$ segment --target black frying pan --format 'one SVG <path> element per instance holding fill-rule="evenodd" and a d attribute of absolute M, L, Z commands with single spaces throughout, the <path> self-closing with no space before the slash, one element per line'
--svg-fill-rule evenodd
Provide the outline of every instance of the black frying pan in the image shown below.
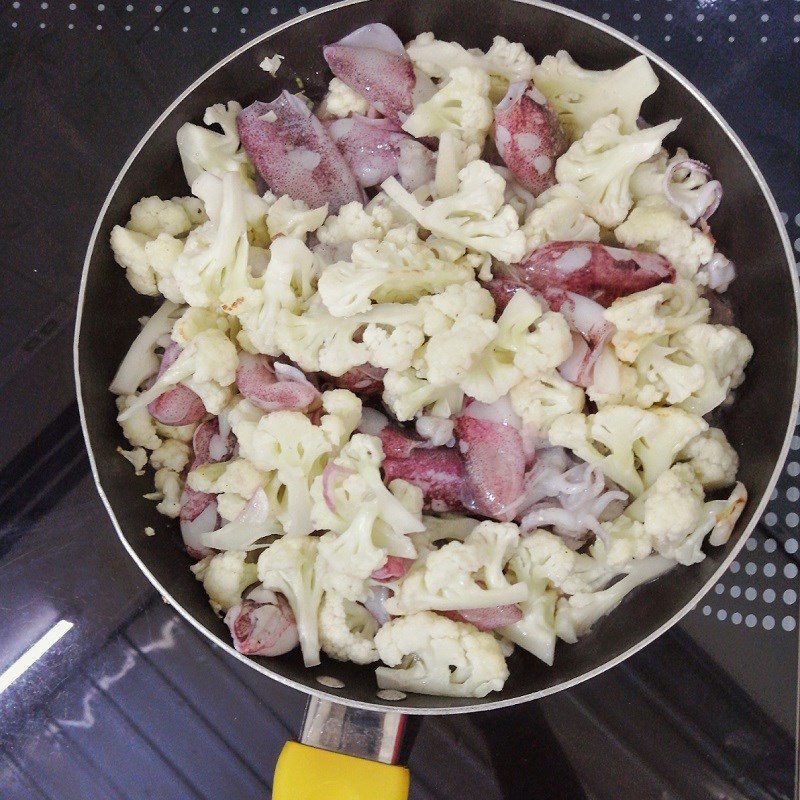
<path fill-rule="evenodd" d="M 764 509 L 784 458 L 797 411 L 798 286 L 791 250 L 774 201 L 758 169 L 735 134 L 699 92 L 669 66 L 630 39 L 586 17 L 547 4 L 497 0 L 490 5 L 472 0 L 403 1 L 399 0 L 355 0 L 309 14 L 277 28 L 236 51 L 190 86 L 153 125 L 126 163 L 111 190 L 95 226 L 84 267 L 75 338 L 76 376 L 82 423 L 97 485 L 123 544 L 161 594 L 203 634 L 254 669 L 305 692 L 354 706 L 409 713 L 458 713 L 508 705 L 552 693 L 602 672 L 653 640 L 686 613 L 715 582 L 740 549 Z M 708 163 L 725 188 L 725 198 L 713 221 L 720 248 L 738 265 L 739 276 L 730 289 L 738 323 L 754 343 L 755 355 L 724 428 L 741 457 L 740 476 L 751 496 L 728 544 L 710 549 L 703 563 L 678 568 L 640 590 L 575 645 L 559 646 L 552 668 L 518 648 L 509 661 L 511 676 L 502 691 L 482 699 L 460 699 L 414 695 L 393 703 L 379 700 L 373 669 L 327 660 L 320 667 L 305 669 L 298 650 L 277 659 L 244 657 L 232 650 L 227 629 L 210 608 L 204 591 L 193 576 L 177 530 L 140 496 L 148 489 L 148 478 L 133 479 L 129 465 L 114 452 L 121 439 L 108 384 L 138 329 L 137 317 L 153 312 L 153 302 L 132 292 L 107 243 L 112 226 L 126 222 L 131 205 L 144 195 L 174 196 L 188 193 L 175 145 L 175 132 L 186 121 L 199 122 L 207 105 L 236 98 L 245 106 L 255 99 L 270 100 L 284 87 L 296 92 L 295 75 L 301 78 L 310 97 L 320 96 L 330 77 L 320 49 L 367 22 L 385 21 L 406 41 L 422 31 L 433 30 L 439 38 L 485 49 L 497 33 L 524 44 L 537 59 L 564 48 L 582 65 L 592 69 L 615 67 L 643 52 L 650 57 L 662 86 L 645 104 L 643 116 L 654 123 L 681 116 L 683 122 L 669 146 L 683 145 L 693 157 Z M 286 57 L 276 79 L 257 68 L 261 59 L 276 52 Z M 316 680 L 323 675 L 340 680 L 344 688 L 328 689 Z M 160 535 L 145 538 L 144 526 L 153 526 Z"/>

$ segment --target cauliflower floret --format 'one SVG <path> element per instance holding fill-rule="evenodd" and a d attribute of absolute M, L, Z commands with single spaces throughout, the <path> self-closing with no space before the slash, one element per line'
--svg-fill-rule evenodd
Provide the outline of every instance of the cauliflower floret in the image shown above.
<path fill-rule="evenodd" d="M 284 59 L 284 56 L 277 53 L 270 57 L 266 57 L 260 62 L 259 66 L 261 69 L 275 77 L 279 68 L 280 68 L 281 64 Z"/>
<path fill-rule="evenodd" d="M 171 200 L 163 200 L 155 196 L 144 198 L 132 206 L 130 213 L 130 220 L 126 227 L 154 239 L 161 233 L 166 233 L 172 236 L 178 236 L 188 233 L 193 227 L 191 219 L 186 209 L 176 197 Z"/>
<path fill-rule="evenodd" d="M 581 411 L 585 404 L 585 395 L 582 389 L 563 379 L 556 371 L 549 374 L 523 380 L 511 389 L 510 396 L 512 406 L 526 424 L 543 433 L 549 430 L 554 421 L 559 417 Z"/>
<path fill-rule="evenodd" d="M 382 400 L 396 418 L 401 421 L 407 421 L 412 419 L 423 411 L 434 417 L 447 418 L 459 412 L 463 404 L 464 392 L 457 386 L 448 385 L 442 386 L 435 386 L 427 380 L 419 377 L 413 369 L 400 372 L 389 370 L 384 377 L 384 388 Z"/>
<path fill-rule="evenodd" d="M 385 560 L 386 554 L 408 558 L 416 558 L 416 552 L 406 534 L 424 530 L 419 513 L 412 513 L 383 483 L 380 468 L 384 456 L 380 438 L 363 434 L 354 434 L 333 461 L 328 475 L 319 477 L 312 486 L 313 506 L 313 520 L 317 529 L 343 533 L 352 528 L 352 522 L 358 513 L 365 512 L 372 519 L 362 526 L 376 546 L 385 550 L 381 563 Z"/>
<path fill-rule="evenodd" d="M 148 462 L 147 452 L 141 447 L 134 448 L 130 450 L 125 450 L 121 447 L 117 447 L 117 452 L 134 467 L 136 477 L 144 474 L 144 468 Z"/>
<path fill-rule="evenodd" d="M 627 220 L 615 229 L 614 234 L 619 242 L 629 248 L 655 252 L 665 257 L 676 269 L 681 276 L 688 279 L 698 279 L 700 267 L 708 263 L 714 255 L 714 240 L 711 235 L 691 226 L 681 215 L 680 211 L 661 196 L 652 196 L 642 201 L 633 208 Z"/>
<path fill-rule="evenodd" d="M 575 643 L 579 637 L 585 635 L 600 618 L 610 613 L 633 589 L 662 575 L 675 565 L 676 561 L 658 556 L 651 556 L 633 562 L 628 568 L 628 574 L 620 580 L 605 589 L 577 593 L 559 599 L 556 609 L 555 623 L 557 636 L 568 643 Z"/>
<path fill-rule="evenodd" d="M 638 496 L 673 464 L 681 450 L 696 436 L 707 429 L 708 425 L 702 418 L 691 415 L 677 408 L 659 408 L 648 410 L 619 405 L 610 405 L 602 408 L 594 415 L 570 414 L 557 418 L 552 424 L 548 433 L 551 444 L 569 448 L 580 458 L 596 466 L 608 477 L 634 496 Z"/>
<path fill-rule="evenodd" d="M 359 397 L 349 390 L 336 389 L 323 392 L 321 400 L 324 413 L 320 420 L 319 426 L 334 449 L 338 451 L 349 439 L 360 423 L 362 410 L 362 403 Z"/>
<path fill-rule="evenodd" d="M 577 65 L 566 51 L 561 50 L 554 56 L 546 56 L 534 71 L 534 81 L 536 86 L 550 101 L 558 113 L 560 122 L 573 140 L 579 139 L 598 119 L 612 113 L 620 117 L 622 130 L 627 133 L 636 131 L 642 102 L 656 91 L 659 81 L 645 56 L 639 56 L 617 69 L 597 71 L 587 70 Z"/>
<path fill-rule="evenodd" d="M 585 241 L 600 242 L 600 227 L 592 218 L 584 214 L 581 202 L 573 197 L 565 196 L 556 196 L 551 193 L 548 199 L 531 212 L 522 226 L 522 230 L 526 236 L 528 251 L 538 247 L 549 241 Z M 544 196 L 540 195 L 540 202 Z"/>
<path fill-rule="evenodd" d="M 253 172 L 245 151 L 241 150 L 236 121 L 236 117 L 242 108 L 238 102 L 232 101 L 226 104 L 221 103 L 208 107 L 204 113 L 203 122 L 207 127 L 218 123 L 223 133 L 186 122 L 176 133 L 176 140 L 187 183 L 191 186 L 204 171 L 219 174 L 230 171 L 239 171 L 245 178 Z"/>
<path fill-rule="evenodd" d="M 435 193 L 438 198 L 449 197 L 457 191 L 459 185 L 458 174 L 467 164 L 479 158 L 481 153 L 481 145 L 475 142 L 467 143 L 452 131 L 443 131 L 439 138 L 439 146 L 436 156 L 436 162 L 434 183 Z"/>
<path fill-rule="evenodd" d="M 450 72 L 449 80 L 441 86 L 431 98 L 416 107 L 402 125 L 403 129 L 416 138 L 431 136 L 439 137 L 444 131 L 454 131 L 464 142 L 482 144 L 493 121 L 492 103 L 489 99 L 490 79 L 483 70 L 472 67 L 457 67 Z"/>
<path fill-rule="evenodd" d="M 242 595 L 246 588 L 258 580 L 258 572 L 256 564 L 246 562 L 247 553 L 243 551 L 235 551 L 231 550 L 206 557 L 190 567 L 198 580 L 202 581 L 212 607 L 218 613 L 228 611 L 231 607 L 241 602 Z"/>
<path fill-rule="evenodd" d="M 183 480 L 179 474 L 167 468 L 161 468 L 156 471 L 154 477 L 155 493 L 146 497 L 150 499 L 159 499 L 156 510 L 163 515 L 172 518 L 176 518 L 180 515 L 181 498 L 183 491 Z"/>
<path fill-rule="evenodd" d="M 632 364 L 646 346 L 658 338 L 674 334 L 694 324 L 708 319 L 710 312 L 708 300 L 699 297 L 696 287 L 689 281 L 678 279 L 674 284 L 663 283 L 646 290 L 617 299 L 605 311 L 603 316 L 617 328 L 612 340 L 617 357 Z"/>
<path fill-rule="evenodd" d="M 182 383 L 190 388 L 202 399 L 207 411 L 213 414 L 219 413 L 228 403 L 232 394 L 231 386 L 235 381 L 238 358 L 236 348 L 219 329 L 209 329 L 200 332 L 190 341 L 172 365 L 164 371 L 152 387 L 135 397 L 117 417 L 122 424 L 140 409 L 177 384 Z"/>
<path fill-rule="evenodd" d="M 318 623 L 319 611 L 322 598 L 322 581 L 317 565 L 318 538 L 307 536 L 295 537 L 284 537 L 275 541 L 262 552 L 258 559 L 258 577 L 264 588 L 284 594 L 291 607 L 296 621 L 305 667 L 315 666 L 320 663 L 319 652 L 320 648 Z"/>
<path fill-rule="evenodd" d="M 257 300 L 250 303 L 248 307 L 235 310 L 243 328 L 238 336 L 239 344 L 248 351 L 275 356 L 281 355 L 283 351 L 278 341 L 278 318 L 281 313 L 299 314 L 314 292 L 314 282 L 316 275 L 314 256 L 302 241 L 281 235 L 270 246 L 268 263 L 264 272 L 261 289 Z"/>
<path fill-rule="evenodd" d="M 332 446 L 321 428 L 313 424 L 306 415 L 295 411 L 277 411 L 265 414 L 256 422 L 246 419 L 244 410 L 238 407 L 229 414 L 231 427 L 237 438 L 241 456 L 247 459 L 257 468 L 269 474 L 277 507 L 272 509 L 272 513 L 289 536 L 305 536 L 315 529 L 311 516 L 312 499 L 310 492 L 311 483 L 321 474 Z"/>
<path fill-rule="evenodd" d="M 268 473 L 259 469 L 247 459 L 239 457 L 229 461 L 208 463 L 194 469 L 187 475 L 187 483 L 190 488 L 198 492 L 218 494 L 223 493 L 235 493 L 247 500 L 267 481 Z"/>
<path fill-rule="evenodd" d="M 419 327 L 421 323 L 421 311 L 416 305 L 392 303 L 372 305 L 369 311 L 344 318 L 333 317 L 325 308 L 319 295 L 315 295 L 305 312 L 299 315 L 282 308 L 278 316 L 277 341 L 281 350 L 307 372 L 322 371 L 335 376 L 340 376 L 353 367 L 372 362 L 372 347 L 385 356 L 395 347 L 401 347 L 405 354 L 410 346 L 409 327 Z M 370 333 L 371 346 L 363 340 L 355 341 L 359 334 L 370 325 L 386 329 L 386 335 Z"/>
<path fill-rule="evenodd" d="M 568 184 L 574 187 L 586 213 L 595 219 L 603 227 L 615 227 L 624 221 L 633 204 L 630 188 L 630 179 L 637 166 L 651 157 L 660 148 L 662 139 L 677 128 L 680 120 L 673 120 L 660 125 L 628 133 L 623 133 L 623 120 L 614 113 L 595 121 L 589 130 L 556 161 L 556 178 L 560 184 Z"/>
<path fill-rule="evenodd" d="M 414 219 L 421 227 L 442 238 L 452 240 L 478 253 L 485 253 L 505 263 L 518 262 L 526 252 L 525 234 L 519 229 L 518 215 L 512 206 L 505 204 L 505 180 L 485 162 L 478 160 L 467 164 L 458 174 L 460 185 L 452 196 L 440 198 L 424 206 L 392 176 L 381 185 L 387 195 Z"/>
<path fill-rule="evenodd" d="M 695 414 L 704 415 L 723 403 L 731 390 L 739 386 L 744 378 L 744 369 L 753 354 L 753 347 L 746 335 L 735 327 L 703 323 L 686 326 L 670 338 L 670 346 L 676 348 L 679 356 L 688 362 L 702 365 L 705 373 L 705 384 L 680 403 L 681 407 Z"/>
<path fill-rule="evenodd" d="M 397 224 L 394 211 L 382 202 L 377 202 L 377 196 L 367 207 L 356 201 L 343 205 L 337 214 L 329 216 L 321 227 L 317 229 L 316 235 L 321 245 L 335 255 L 331 261 L 348 259 L 354 242 L 365 240 L 381 240 L 388 231 Z"/>
<path fill-rule="evenodd" d="M 522 583 L 511 584 L 502 571 L 519 543 L 519 529 L 515 524 L 485 521 L 474 528 L 463 542 L 450 542 L 419 560 L 399 582 L 394 596 L 386 601 L 386 609 L 393 615 L 411 614 L 424 610 L 452 610 L 485 608 L 522 602 L 528 598 L 528 587 Z"/>
<path fill-rule="evenodd" d="M 178 473 L 182 472 L 189 462 L 191 455 L 191 451 L 188 445 L 182 442 L 171 439 L 166 439 L 157 449 L 153 451 L 150 457 L 150 463 L 156 470 L 165 467 Z"/>
<path fill-rule="evenodd" d="M 229 316 L 212 311 L 208 309 L 188 307 L 175 322 L 172 328 L 171 338 L 183 348 L 196 336 L 202 331 L 216 329 L 226 335 L 233 334 L 233 321 Z"/>
<path fill-rule="evenodd" d="M 275 238 L 282 235 L 304 240 L 307 234 L 319 228 L 327 218 L 328 204 L 310 210 L 304 200 L 294 200 L 288 195 L 282 195 L 271 203 L 267 215 L 267 226 L 270 237 Z"/>
<path fill-rule="evenodd" d="M 739 465 L 739 459 L 737 453 L 728 442 L 723 431 L 717 428 L 710 429 L 691 440 L 681 452 L 678 457 L 687 460 L 705 489 L 711 491 L 724 488 L 734 484 Z"/>
<path fill-rule="evenodd" d="M 504 396 L 525 377 L 546 376 L 568 357 L 572 349 L 572 340 L 568 325 L 560 314 L 549 312 L 543 313 L 541 304 L 525 291 L 518 291 L 513 297 L 496 323 L 496 334 L 467 372 L 458 382 L 466 394 L 482 402 L 492 403 Z"/>
<path fill-rule="evenodd" d="M 322 118 L 333 116 L 343 118 L 353 114 L 366 115 L 370 106 L 369 101 L 338 78 L 334 77 L 330 81 L 327 93 L 322 100 L 317 110 L 318 115 Z"/>
<path fill-rule="evenodd" d="M 319 631 L 321 648 L 330 657 L 340 661 L 349 661 L 359 664 L 373 663 L 379 659 L 374 640 L 378 627 L 377 622 L 364 606 L 349 600 L 335 592 L 325 591 L 319 613 Z"/>
<path fill-rule="evenodd" d="M 116 398 L 116 405 L 119 412 L 118 421 L 122 429 L 123 437 L 134 447 L 143 447 L 149 450 L 156 450 L 161 444 L 161 440 L 156 431 L 155 423 L 144 404 L 137 402 L 140 395 L 134 394 L 121 395 Z M 127 414 L 124 418 L 120 419 L 121 414 Z"/>
<path fill-rule="evenodd" d="M 353 244 L 350 262 L 338 262 L 326 268 L 319 279 L 318 291 L 327 308 L 334 316 L 343 317 L 369 310 L 372 302 L 412 302 L 424 295 L 443 291 L 450 284 L 467 282 L 475 279 L 471 265 L 444 261 L 425 243 L 417 238 L 414 227 L 410 225 L 412 238 L 400 235 L 409 231 L 402 229 L 391 230 L 383 241 L 365 240 Z"/>
<path fill-rule="evenodd" d="M 471 625 L 454 621 L 431 612 L 421 612 L 413 615 L 392 620 L 380 628 L 374 639 L 380 659 L 387 667 L 379 667 L 376 672 L 379 687 L 417 693 L 461 697 L 485 697 L 489 692 L 501 690 L 509 674 L 498 640 L 490 633 L 478 631 Z"/>

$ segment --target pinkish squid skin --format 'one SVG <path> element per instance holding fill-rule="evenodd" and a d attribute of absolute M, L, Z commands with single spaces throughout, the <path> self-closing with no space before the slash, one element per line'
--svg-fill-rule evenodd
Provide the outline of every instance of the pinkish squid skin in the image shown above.
<path fill-rule="evenodd" d="M 517 502 L 524 491 L 525 457 L 521 434 L 514 427 L 462 414 L 456 419 L 455 432 L 459 449 L 465 461 L 466 490 L 463 495 L 466 499 L 465 506 L 471 511 L 499 521 L 508 521 L 514 518 Z"/>
<path fill-rule="evenodd" d="M 237 127 L 241 142 L 248 156 L 271 190 L 277 195 L 287 194 L 294 199 L 305 201 L 311 209 L 328 203 L 330 213 L 336 213 L 342 205 L 353 201 L 364 202 L 365 197 L 348 164 L 328 135 L 322 124 L 301 100 L 284 90 L 278 98 L 270 103 L 257 101 L 241 111 L 237 117 Z M 275 115 L 274 121 L 263 118 L 269 111 Z"/>
<path fill-rule="evenodd" d="M 434 172 L 434 156 L 426 147 L 403 132 L 395 122 L 389 119 L 373 119 L 356 114 L 332 122 L 327 125 L 329 134 L 346 159 L 361 186 L 365 188 L 377 186 L 389 177 L 400 174 L 402 184 L 412 191 L 427 180 L 432 180 Z M 404 165 L 412 160 L 415 166 L 415 181 L 404 180 Z"/>
<path fill-rule="evenodd" d="M 489 631 L 519 622 L 523 616 L 521 609 L 516 604 L 485 608 L 443 611 L 439 613 L 455 621 L 473 624 L 479 631 Z"/>
<path fill-rule="evenodd" d="M 416 82 L 412 63 L 398 37 L 389 27 L 378 22 L 360 28 L 337 43 L 323 47 L 323 55 L 332 72 L 344 83 L 367 99 L 374 108 L 386 117 L 400 123 L 413 109 L 412 93 Z"/>
<path fill-rule="evenodd" d="M 337 388 L 346 389 L 363 397 L 380 395 L 383 391 L 383 377 L 386 373 L 386 369 L 376 368 L 369 364 L 366 364 L 351 368 L 340 376 L 332 377 L 331 381 Z"/>
<path fill-rule="evenodd" d="M 295 618 L 287 601 L 282 595 L 276 593 L 275 602 L 263 603 L 252 600 L 245 600 L 230 609 L 225 616 L 225 621 L 231 632 L 235 648 L 238 652 L 249 655 L 274 656 L 285 654 L 298 645 L 299 639 Z"/>
<path fill-rule="evenodd" d="M 414 484 L 422 490 L 424 497 L 424 507 L 428 510 L 439 513 L 464 509 L 462 498 L 465 486 L 465 473 L 463 459 L 455 448 L 438 447 L 430 449 L 415 449 L 408 457 L 402 458 L 386 456 L 382 464 L 385 480 L 389 482 L 399 478 Z"/>
<path fill-rule="evenodd" d="M 370 576 L 373 580 L 380 582 L 389 582 L 403 577 L 408 571 L 413 563 L 413 559 L 405 558 L 394 556 L 388 556 L 386 563 L 381 567 L 373 572 Z"/>
<path fill-rule="evenodd" d="M 319 403 L 320 393 L 312 384 L 291 380 L 278 380 L 269 357 L 242 352 L 236 374 L 236 384 L 240 393 L 252 403 L 265 412 L 270 412 L 279 410 L 306 411 Z"/>
<path fill-rule="evenodd" d="M 518 82 L 510 85 L 506 95 L 496 108 L 491 135 L 500 156 L 519 184 L 536 196 L 555 184 L 555 161 L 568 149 L 569 141 L 559 123 L 557 115 L 544 96 L 529 82 Z"/>
<path fill-rule="evenodd" d="M 183 384 L 178 385 L 165 391 L 148 405 L 148 411 L 153 418 L 162 424 L 174 426 L 181 426 L 197 422 L 205 416 L 206 410 L 202 400 L 193 390 Z M 183 349 L 175 342 L 171 342 L 165 349 L 157 376 L 158 378 L 173 364 Z"/>
<path fill-rule="evenodd" d="M 411 457 L 414 451 L 421 449 L 431 449 L 427 441 L 415 434 L 391 425 L 386 425 L 380 432 L 381 443 L 386 457 L 405 459 Z"/>
<path fill-rule="evenodd" d="M 522 283 L 529 288 L 541 291 L 549 289 L 562 289 L 590 298 L 606 308 L 617 298 L 648 289 L 664 282 L 675 282 L 675 270 L 666 259 L 657 254 L 611 247 L 593 242 L 571 242 L 553 241 L 535 249 L 514 268 Z"/>

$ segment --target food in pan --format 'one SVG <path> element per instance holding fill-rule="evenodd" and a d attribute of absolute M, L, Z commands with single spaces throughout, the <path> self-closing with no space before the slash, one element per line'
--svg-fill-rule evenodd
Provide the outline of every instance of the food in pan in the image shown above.
<path fill-rule="evenodd" d="M 735 276 L 734 266 L 717 248 L 708 223 L 723 194 L 707 166 L 662 144 L 681 120 L 643 120 L 641 105 L 659 83 L 645 56 L 607 72 L 582 69 L 563 50 L 536 63 L 523 46 L 498 36 L 486 53 L 423 33 L 405 46 L 387 26 L 373 23 L 323 49 L 334 78 L 318 105 L 296 90 L 243 108 L 234 100 L 207 108 L 202 126 L 186 123 L 176 134 L 190 195 L 168 199 L 144 197 L 111 235 L 111 248 L 136 292 L 164 300 L 142 326 L 111 385 L 132 464 L 155 469 L 154 499 L 161 514 L 178 519 L 192 568 L 242 653 L 275 657 L 299 646 L 306 666 L 318 665 L 322 656 L 377 666 L 379 688 L 477 698 L 504 687 L 514 646 L 552 665 L 558 638 L 572 644 L 636 587 L 674 567 L 702 561 L 705 547 L 726 543 L 746 499 L 734 450 L 717 424 L 743 378 L 753 347 L 732 322 L 723 294 Z M 275 57 L 264 62 L 270 72 L 289 69 Z"/>

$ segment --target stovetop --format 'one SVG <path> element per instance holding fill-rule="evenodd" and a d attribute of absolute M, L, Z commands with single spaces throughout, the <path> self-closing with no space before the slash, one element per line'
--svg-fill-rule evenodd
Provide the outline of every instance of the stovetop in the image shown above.
<path fill-rule="evenodd" d="M 96 495 L 80 435 L 71 371 L 71 333 L 83 254 L 103 199 L 130 150 L 164 107 L 190 82 L 227 53 L 270 27 L 308 9 L 289 3 L 108 0 L 103 2 L 4 0 L 0 9 L 0 110 L 2 129 L 0 240 L 0 386 L 4 421 L 0 449 L 0 793 L 3 800 L 106 800 L 121 798 L 262 798 L 268 796 L 274 764 L 283 742 L 298 733 L 306 698 L 257 674 L 210 645 L 166 606 L 125 554 Z M 574 689 L 506 711 L 414 720 L 411 798 L 592 798 L 614 800 L 729 798 L 751 800 L 794 797 L 797 693 L 798 500 L 800 496 L 800 433 L 769 509 L 728 574 L 681 624 L 624 664 Z M 710 98 L 749 147 L 773 189 L 795 250 L 800 251 L 800 166 L 796 153 L 800 123 L 800 2 L 796 0 L 573 0 L 562 5 L 587 13 L 631 35 L 671 62 Z"/>

